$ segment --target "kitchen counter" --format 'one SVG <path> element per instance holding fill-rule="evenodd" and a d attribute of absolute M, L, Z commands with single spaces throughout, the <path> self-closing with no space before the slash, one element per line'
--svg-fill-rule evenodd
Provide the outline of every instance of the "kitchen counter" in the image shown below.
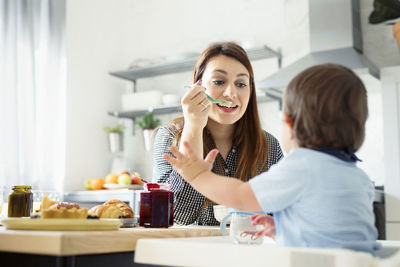
<path fill-rule="evenodd" d="M 138 239 L 145 238 L 172 238 L 193 237 L 216 236 L 221 235 L 219 227 L 195 226 L 176 226 L 168 228 L 145 228 L 141 227 L 129 228 L 120 228 L 119 230 L 107 231 L 47 231 L 25 230 L 8 230 L 0 226 L 0 264 L 2 267 L 4 262 L 14 262 L 13 266 L 23 266 L 32 260 L 41 262 L 38 266 L 82 266 L 110 266 L 104 263 L 112 257 L 119 267 L 126 266 L 135 266 L 133 262 L 134 253 Z M 50 259 L 52 263 L 47 265 L 44 262 Z M 60 265 L 55 263 L 62 262 L 67 263 Z M 15 265 L 16 261 L 22 265 Z"/>
<path fill-rule="evenodd" d="M 214 236 L 221 235 L 219 227 L 195 226 L 176 226 L 168 228 L 145 228 L 141 227 L 127 228 L 122 228 L 112 231 L 48 231 L 26 230 L 8 230 L 0 226 L 0 251 L 52 255 L 62 256 L 73 255 L 107 253 L 129 251 L 135 251 L 137 240 L 141 238 L 160 238 Z"/>

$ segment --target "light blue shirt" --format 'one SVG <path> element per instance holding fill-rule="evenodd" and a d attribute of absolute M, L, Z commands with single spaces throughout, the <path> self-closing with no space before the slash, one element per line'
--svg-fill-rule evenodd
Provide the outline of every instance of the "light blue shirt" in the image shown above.
<path fill-rule="evenodd" d="M 250 180 L 250 184 L 260 205 L 264 211 L 273 212 L 276 231 L 276 240 L 279 245 L 295 247 L 344 248 L 372 253 L 379 247 L 376 242 L 377 236 L 377 231 L 374 224 L 375 219 L 373 211 L 374 187 L 368 176 L 352 162 L 347 162 L 325 153 L 305 148 L 298 148 L 293 150 L 284 158 L 265 172 Z"/>

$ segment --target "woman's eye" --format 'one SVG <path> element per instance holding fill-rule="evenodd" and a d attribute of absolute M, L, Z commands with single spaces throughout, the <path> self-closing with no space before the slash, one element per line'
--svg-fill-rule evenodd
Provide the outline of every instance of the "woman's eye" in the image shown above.
<path fill-rule="evenodd" d="M 224 83 L 224 81 L 220 80 L 213 80 L 213 82 L 212 80 L 213 84 L 218 85 L 223 85 Z"/>
<path fill-rule="evenodd" d="M 248 85 L 245 83 L 237 83 L 236 86 L 240 88 L 246 87 Z"/>

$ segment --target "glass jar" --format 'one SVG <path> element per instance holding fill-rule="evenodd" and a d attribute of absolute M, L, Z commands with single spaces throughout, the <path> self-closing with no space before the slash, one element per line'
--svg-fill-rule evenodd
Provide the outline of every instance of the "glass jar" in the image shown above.
<path fill-rule="evenodd" d="M 31 186 L 14 186 L 8 198 L 8 217 L 29 217 L 32 211 L 33 201 L 33 195 L 31 191 Z"/>
<path fill-rule="evenodd" d="M 165 184 L 147 183 L 146 186 L 147 191 L 141 192 L 140 197 L 140 216 L 139 225 L 145 227 L 166 228 L 173 225 L 174 199 L 174 193 L 170 189 L 170 184 Z"/>

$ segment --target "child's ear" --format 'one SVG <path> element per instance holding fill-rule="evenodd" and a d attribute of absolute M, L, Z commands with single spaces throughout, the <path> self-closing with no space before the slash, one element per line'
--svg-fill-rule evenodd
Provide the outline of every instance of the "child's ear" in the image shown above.
<path fill-rule="evenodd" d="M 293 123 L 292 119 L 290 119 L 288 115 L 284 113 L 283 114 L 283 119 L 288 125 L 292 130 L 293 128 Z"/>

